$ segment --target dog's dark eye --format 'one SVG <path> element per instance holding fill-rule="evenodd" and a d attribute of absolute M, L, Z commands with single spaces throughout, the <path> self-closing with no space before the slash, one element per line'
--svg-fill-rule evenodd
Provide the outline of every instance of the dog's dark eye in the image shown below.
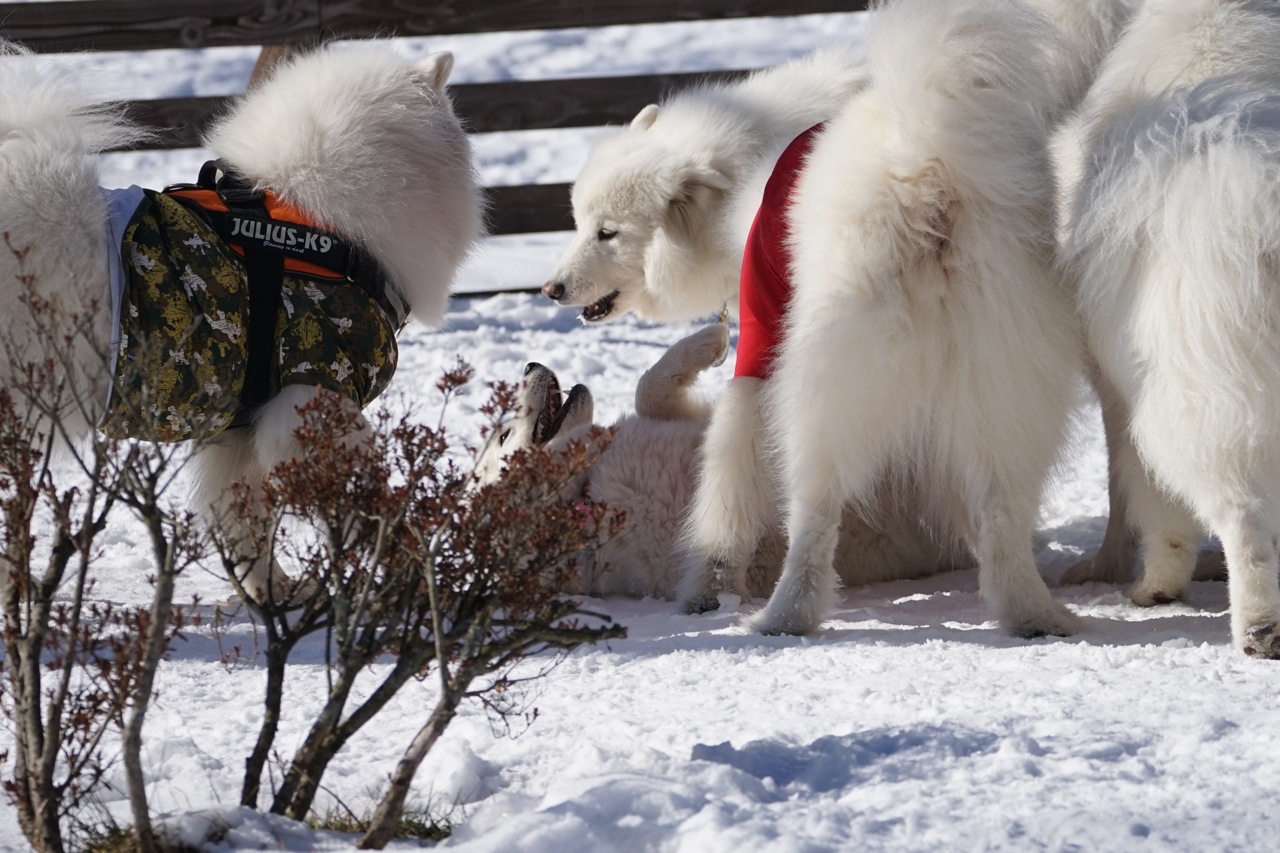
<path fill-rule="evenodd" d="M 616 237 L 618 232 L 613 230 L 603 228 L 598 231 L 597 236 L 598 240 L 603 241 L 607 241 Z"/>
<path fill-rule="evenodd" d="M 498 441 L 500 446 L 502 446 L 510 435 L 511 430 L 507 429 L 499 436 Z"/>

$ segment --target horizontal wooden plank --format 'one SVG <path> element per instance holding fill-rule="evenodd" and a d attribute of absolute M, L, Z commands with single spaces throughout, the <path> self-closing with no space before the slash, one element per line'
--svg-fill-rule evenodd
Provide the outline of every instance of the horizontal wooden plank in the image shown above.
<path fill-rule="evenodd" d="M 167 48 L 197 48 L 311 41 L 328 37 L 431 36 L 518 30 L 570 28 L 857 11 L 867 8 L 866 0 L 601 0 L 505 0 L 499 3 L 476 0 L 189 0 L 169 6 L 135 0 L 70 0 L 50 3 L 0 3 L 0 36 L 24 43 L 37 52 L 69 52 L 83 50 L 141 50 Z"/>
<path fill-rule="evenodd" d="M 645 105 L 659 100 L 667 93 L 689 87 L 701 82 L 736 79 L 749 72 L 743 70 L 716 71 L 634 76 L 464 84 L 450 87 L 456 110 L 471 132 L 494 132 L 537 129 L 553 129 L 627 123 Z"/>
<path fill-rule="evenodd" d="M 136 50 L 236 46 L 316 40 L 320 32 L 320 0 L 184 0 L 170 5 L 132 0 L 73 0 L 69 2 L 0 4 L 0 36 L 21 43 L 38 52 L 69 52 L 89 50 Z"/>
<path fill-rule="evenodd" d="M 489 211 L 487 219 L 490 233 L 495 235 L 550 232 L 574 230 L 574 223 L 570 201 L 570 184 L 539 184 L 491 187 L 485 188 Z"/>
<path fill-rule="evenodd" d="M 321 5 L 323 31 L 342 37 L 365 37 L 383 34 L 389 25 L 397 36 L 431 36 L 519 30 L 610 26 L 856 11 L 866 10 L 867 0 L 793 0 L 787 3 L 776 0 L 504 0 L 500 3 L 471 0 L 438 0 L 434 3 L 411 0 L 342 0 Z"/>
<path fill-rule="evenodd" d="M 517 130 L 568 128 L 627 123 L 644 105 L 660 99 L 666 93 L 704 81 L 732 79 L 744 75 L 746 71 L 718 71 L 712 72 L 583 79 L 521 81 L 450 86 L 456 109 L 471 132 L 495 132 Z M 183 97 L 125 102 L 125 106 L 133 120 L 152 130 L 152 137 L 135 146 L 139 149 L 163 149 L 198 147 L 207 125 L 231 106 L 232 97 Z"/>

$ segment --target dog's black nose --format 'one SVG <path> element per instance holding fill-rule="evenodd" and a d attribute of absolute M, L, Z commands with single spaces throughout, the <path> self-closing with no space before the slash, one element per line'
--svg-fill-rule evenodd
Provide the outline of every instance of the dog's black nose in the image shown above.
<path fill-rule="evenodd" d="M 539 363 L 531 362 L 526 365 L 523 375 L 527 376 L 531 372 L 542 367 Z"/>
<path fill-rule="evenodd" d="M 553 300 L 558 301 L 564 297 L 565 293 L 565 288 L 562 282 L 556 281 L 550 281 L 542 286 L 541 291 L 543 295 Z"/>

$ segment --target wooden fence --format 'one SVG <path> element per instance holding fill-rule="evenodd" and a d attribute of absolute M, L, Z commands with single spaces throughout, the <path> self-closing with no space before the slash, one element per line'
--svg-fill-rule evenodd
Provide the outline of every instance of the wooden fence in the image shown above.
<path fill-rule="evenodd" d="M 304 43 L 333 39 L 379 36 L 412 37 L 862 11 L 867 0 L 521 0 L 211 0 L 162 4 L 135 0 L 73 0 L 48 3 L 0 3 L 0 36 L 23 43 L 37 52 L 114 51 Z M 703 79 L 741 74 L 741 70 L 725 69 L 706 73 L 460 84 L 450 87 L 457 111 L 473 133 L 583 127 L 623 123 L 667 91 Z M 512 234 L 573 230 L 566 183 L 489 187 L 491 234 Z M 197 147 L 203 127 L 225 106 L 226 97 L 189 97 L 130 102 L 131 115 L 157 132 L 147 147 L 165 149 Z"/>

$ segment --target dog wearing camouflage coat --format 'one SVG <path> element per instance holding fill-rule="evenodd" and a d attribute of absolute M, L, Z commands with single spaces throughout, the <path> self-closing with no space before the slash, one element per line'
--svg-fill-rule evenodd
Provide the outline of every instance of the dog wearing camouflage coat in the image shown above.
<path fill-rule="evenodd" d="M 157 190 L 101 190 L 96 154 L 123 146 L 141 135 L 114 110 L 85 94 L 85 81 L 50 67 L 18 46 L 0 43 L 0 225 L 10 248 L 0 253 L 0 339 L 9 380 L 29 360 L 53 353 L 54 384 L 67 388 L 62 409 L 49 415 L 72 435 L 99 428 L 114 436 L 164 441 L 195 439 L 196 505 L 213 516 L 224 516 L 232 482 L 260 483 L 272 466 L 297 455 L 298 408 L 322 392 L 334 392 L 360 409 L 384 389 L 395 369 L 395 335 L 410 316 L 431 325 L 441 322 L 454 273 L 482 232 L 482 206 L 466 136 L 444 90 L 454 61 L 444 52 L 411 63 L 377 42 L 352 50 L 320 50 L 295 57 L 246 94 L 209 132 L 205 143 L 217 156 L 194 184 Z M 244 556 L 237 572 L 247 592 L 259 600 L 288 593 L 288 581 L 270 555 Z"/>

